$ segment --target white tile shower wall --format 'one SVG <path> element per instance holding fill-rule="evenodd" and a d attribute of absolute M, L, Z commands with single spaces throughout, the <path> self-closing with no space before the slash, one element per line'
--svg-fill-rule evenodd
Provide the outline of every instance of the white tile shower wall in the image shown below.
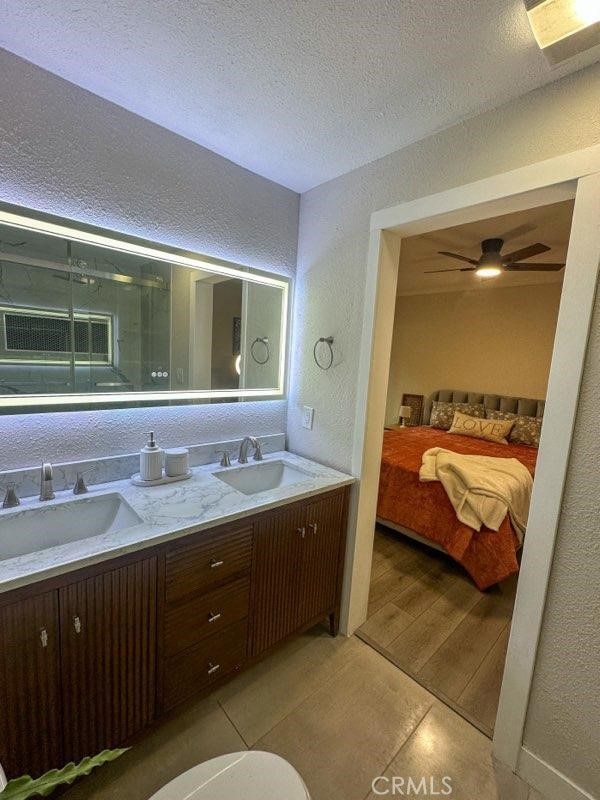
<path fill-rule="evenodd" d="M 320 186 L 302 195 L 294 314 L 290 396 L 288 412 L 289 449 L 347 472 L 352 468 L 352 452 L 355 423 L 357 376 L 363 317 L 363 303 L 370 216 L 372 212 L 402 202 L 418 198 L 560 154 L 595 144 L 600 138 L 600 105 L 598 101 L 600 70 L 599 63 L 483 115 L 467 121 Z M 324 373 L 313 363 L 312 350 L 315 338 L 333 334 L 335 358 L 332 369 Z M 312 431 L 302 428 L 302 405 L 315 406 L 315 423 Z"/>
<path fill-rule="evenodd" d="M 295 273 L 298 217 L 298 195 L 252 173 L 203 148 L 59 78 L 7 52 L 0 50 L 0 91 L 3 109 L 0 119 L 0 200 L 9 202 L 289 276 Z M 247 434 L 281 433 L 286 425 L 286 401 L 276 401 L 130 410 L 5 416 L 0 418 L 0 468 L 28 466 L 42 457 L 64 462 L 94 456 L 135 452 L 145 431 L 153 427 L 164 443 L 179 444 L 235 438 Z"/>

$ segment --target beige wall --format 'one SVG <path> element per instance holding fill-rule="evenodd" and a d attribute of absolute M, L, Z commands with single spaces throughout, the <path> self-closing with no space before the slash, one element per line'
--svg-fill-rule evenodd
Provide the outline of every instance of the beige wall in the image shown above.
<path fill-rule="evenodd" d="M 351 469 L 356 423 L 357 382 L 363 314 L 370 215 L 374 211 L 595 144 L 600 143 L 600 63 L 495 109 L 313 189 L 302 196 L 294 316 L 292 375 L 288 417 L 289 448 L 344 469 Z M 600 567 L 597 527 L 598 514 L 600 443 L 597 406 L 599 305 L 597 300 L 594 337 L 579 410 L 576 435 L 570 462 L 570 488 L 565 501 L 529 711 L 526 742 L 529 750 L 593 794 L 600 797 L 599 731 L 600 671 L 599 615 L 597 583 Z M 335 366 L 325 374 L 312 364 L 312 347 L 316 336 L 335 335 Z M 315 407 L 314 428 L 310 431 L 301 427 L 302 404 Z"/>
<path fill-rule="evenodd" d="M 403 392 L 428 395 L 436 389 L 445 388 L 527 397 L 545 397 L 562 284 L 536 285 L 397 297 L 386 414 L 386 424 L 398 422 L 398 411 Z"/>

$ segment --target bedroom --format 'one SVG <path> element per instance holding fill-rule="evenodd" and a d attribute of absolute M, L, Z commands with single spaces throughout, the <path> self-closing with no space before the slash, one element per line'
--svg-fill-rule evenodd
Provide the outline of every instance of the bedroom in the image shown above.
<path fill-rule="evenodd" d="M 405 239 L 402 243 L 388 389 L 368 620 L 361 626 L 360 637 L 489 736 L 493 733 L 518 576 L 520 551 L 535 464 L 562 285 L 562 268 L 567 252 L 573 206 L 570 200 Z M 442 474 L 418 477 L 424 452 L 437 447 L 467 456 L 466 463 L 482 456 L 503 460 L 484 467 L 498 468 L 513 458 L 522 474 L 521 508 L 501 509 L 502 524 L 476 531 L 464 522 L 468 509 L 455 510 L 447 494 L 448 482 Z M 524 265 L 487 278 L 475 275 L 482 240 L 503 239 L 500 262 Z M 500 443 L 448 431 L 453 422 L 486 435 L 491 431 Z M 462 262 L 447 252 L 464 256 Z M 454 418 L 456 410 L 468 416 Z"/>

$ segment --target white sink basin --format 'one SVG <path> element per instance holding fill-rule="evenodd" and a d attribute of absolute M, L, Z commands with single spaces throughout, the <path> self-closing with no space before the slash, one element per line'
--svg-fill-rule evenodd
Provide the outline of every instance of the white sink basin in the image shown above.
<path fill-rule="evenodd" d="M 11 511 L 0 514 L 0 561 L 28 554 L 103 534 L 117 531 L 140 523 L 142 520 L 123 498 L 117 492 L 98 496 L 81 498 L 45 505 L 41 504 L 33 508 Z"/>
<path fill-rule="evenodd" d="M 308 473 L 290 465 L 282 460 L 262 463 L 257 463 L 232 469 L 227 469 L 211 473 L 216 477 L 246 495 L 251 495 L 305 481 L 312 476 Z"/>

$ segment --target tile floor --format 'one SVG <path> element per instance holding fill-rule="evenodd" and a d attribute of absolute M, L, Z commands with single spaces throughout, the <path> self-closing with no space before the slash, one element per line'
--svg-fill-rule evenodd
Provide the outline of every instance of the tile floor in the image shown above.
<path fill-rule="evenodd" d="M 371 783 L 376 776 L 420 779 L 427 775 L 439 782 L 444 775 L 452 778 L 452 800 L 528 800 L 528 790 L 517 779 L 494 768 L 490 740 L 357 637 L 332 639 L 324 629 L 318 628 L 293 641 L 210 696 L 170 714 L 119 760 L 101 768 L 66 791 L 66 800 L 148 800 L 152 793 L 173 777 L 197 763 L 223 753 L 250 748 L 276 752 L 290 761 L 301 772 L 314 800 L 372 800 L 379 795 L 372 792 Z M 379 791 L 389 785 L 384 779 L 376 787 Z"/>

